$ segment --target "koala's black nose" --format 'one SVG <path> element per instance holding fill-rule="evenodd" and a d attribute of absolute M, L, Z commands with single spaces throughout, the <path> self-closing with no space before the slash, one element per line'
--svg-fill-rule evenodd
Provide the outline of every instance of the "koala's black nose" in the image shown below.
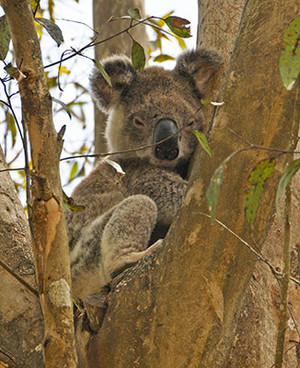
<path fill-rule="evenodd" d="M 179 154 L 178 137 L 178 133 L 177 135 L 178 129 L 177 124 L 173 120 L 165 119 L 161 119 L 155 127 L 154 132 L 153 139 L 153 143 L 158 145 L 154 145 L 153 153 L 155 157 L 161 160 L 173 160 L 177 158 Z M 166 138 L 171 137 L 168 139 Z"/>

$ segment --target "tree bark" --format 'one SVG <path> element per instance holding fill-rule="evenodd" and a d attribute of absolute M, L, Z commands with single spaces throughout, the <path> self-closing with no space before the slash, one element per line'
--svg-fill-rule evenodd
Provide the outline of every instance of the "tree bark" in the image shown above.
<path fill-rule="evenodd" d="M 41 351 L 41 346 L 43 334 L 43 318 L 36 289 L 35 274 L 31 244 L 31 237 L 27 219 L 18 197 L 13 183 L 8 172 L 0 172 L 0 179 L 0 267 L 1 292 L 0 303 L 0 367 L 8 367 L 12 368 L 24 366 L 35 368 L 42 368 L 43 362 Z M 0 170 L 7 169 L 1 148 L 0 149 Z"/>
<path fill-rule="evenodd" d="M 228 367 L 258 368 L 271 366 L 274 362 L 274 356 L 279 308 L 279 286 L 277 281 L 266 265 L 261 263 L 256 263 L 245 297 L 245 307 L 238 321 L 238 326 L 229 360 Z M 223 2 L 221 7 L 218 1 L 199 0 L 198 47 L 214 47 L 223 57 L 225 70 L 228 65 L 239 25 L 241 15 L 243 11 L 245 0 Z M 300 221 L 299 203 L 300 189 L 300 179 L 299 174 L 293 179 L 292 188 L 292 215 L 291 244 L 293 248 L 291 253 L 292 261 L 292 275 L 299 278 L 298 258 L 299 254 L 299 230 L 297 225 Z M 282 259 L 281 244 L 283 244 L 283 217 L 279 218 L 275 215 L 274 220 L 262 248 L 263 252 L 273 265 L 281 267 Z M 299 337 L 293 323 L 290 314 L 288 318 L 289 326 L 286 330 L 286 346 L 292 346 L 289 340 L 297 341 Z M 299 303 L 297 299 L 297 287 L 296 283 L 291 283 L 288 301 L 295 306 Z M 295 362 L 295 348 L 285 355 L 285 366 L 292 366 Z M 224 75 L 220 72 L 213 82 L 213 86 L 220 85 Z M 293 312 L 296 321 L 300 321 L 300 308 L 294 308 Z M 247 352 L 245 356 L 236 353 L 240 351 Z M 211 119 L 211 110 L 207 115 L 207 119 Z M 285 212 L 281 205 L 281 213 Z"/>
<path fill-rule="evenodd" d="M 118 20 L 108 23 L 105 22 L 112 16 L 119 17 L 126 15 L 128 9 L 138 8 L 142 17 L 144 16 L 144 0 L 123 0 L 119 2 L 110 0 L 93 0 L 93 20 L 94 28 L 99 31 L 100 35 L 99 34 L 100 39 L 105 39 L 123 30 L 127 26 L 128 22 L 127 20 Z M 95 57 L 97 61 L 111 55 L 120 54 L 130 57 L 131 51 L 131 46 L 132 42 L 130 38 L 127 34 L 122 34 L 115 38 L 101 44 L 96 45 L 95 50 Z M 103 113 L 95 106 L 95 125 L 94 132 L 95 136 L 94 140 L 95 150 L 96 153 L 102 153 L 108 151 L 104 136 L 105 124 L 108 116 Z M 130 35 L 145 48 L 147 43 L 147 37 L 145 25 L 140 25 L 130 31 Z"/>
<path fill-rule="evenodd" d="M 232 349 L 237 346 L 235 338 L 245 339 L 252 326 L 243 320 L 247 301 L 245 295 L 254 267 L 253 254 L 230 233 L 200 213 L 207 212 L 205 192 L 214 171 L 224 159 L 237 149 L 245 146 L 242 138 L 260 146 L 286 149 L 290 147 L 295 103 L 295 89 L 289 92 L 283 87 L 278 70 L 283 31 L 300 10 L 295 0 L 271 2 L 258 0 L 248 0 L 244 10 L 240 28 L 220 97 L 226 104 L 216 112 L 210 139 L 213 156 L 209 158 L 203 154 L 197 157 L 192 173 L 190 184 L 182 209 L 170 230 L 161 253 L 156 257 L 152 255 L 127 272 L 125 278 L 111 295 L 109 308 L 99 333 L 90 339 L 88 350 L 90 367 L 196 367 L 239 367 L 250 352 L 252 367 L 271 367 L 275 353 L 275 341 L 267 338 L 255 345 L 255 351 Z M 224 182 L 221 187 L 216 217 L 237 234 L 251 244 L 255 243 L 260 248 L 266 237 L 274 211 L 274 199 L 279 173 L 285 165 L 285 157 L 271 152 L 250 149 L 239 154 L 226 165 Z M 277 171 L 266 183 L 256 218 L 254 232 L 250 232 L 244 213 L 244 207 L 249 175 L 259 162 L 268 158 L 275 158 Z M 261 323 L 267 325 L 273 321 L 263 319 Z M 230 129 L 235 132 L 241 139 L 231 133 Z M 292 311 L 297 305 L 291 304 Z M 257 282 L 256 287 L 262 288 Z"/>
<path fill-rule="evenodd" d="M 233 50 L 234 42 L 236 38 L 237 32 L 240 22 L 241 17 L 246 1 L 247 0 L 236 0 L 238 1 L 226 0 L 221 3 L 217 0 L 198 0 L 198 19 L 197 42 L 197 47 L 211 47 L 219 51 L 223 58 L 225 66 L 227 66 Z"/>
<path fill-rule="evenodd" d="M 17 65 L 24 76 L 20 74 L 18 79 L 22 105 L 22 117 L 24 124 L 28 129 L 30 141 L 32 166 L 31 177 L 32 203 L 28 203 L 32 225 L 33 247 L 35 258 L 39 294 L 45 322 L 45 333 L 43 345 L 44 358 L 46 367 L 57 367 L 58 360 L 61 367 L 76 367 L 76 358 L 73 322 L 73 307 L 71 297 L 71 283 L 67 233 L 65 224 L 59 170 L 59 161 L 62 144 L 62 138 L 55 131 L 52 119 L 52 103 L 45 79 L 41 54 L 30 3 L 26 0 L 1 0 L 8 22 L 13 43 Z"/>

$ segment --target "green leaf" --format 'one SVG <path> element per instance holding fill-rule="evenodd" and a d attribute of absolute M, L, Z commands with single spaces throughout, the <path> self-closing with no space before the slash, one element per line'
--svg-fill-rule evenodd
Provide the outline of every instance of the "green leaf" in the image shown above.
<path fill-rule="evenodd" d="M 110 86 L 112 87 L 112 84 L 110 76 L 108 75 L 105 69 L 102 64 L 98 61 L 94 59 L 93 60 L 93 61 L 95 65 L 100 72 L 103 77 L 109 85 Z"/>
<path fill-rule="evenodd" d="M 183 38 L 188 38 L 193 36 L 190 33 L 190 27 L 187 27 L 188 23 L 189 25 L 191 23 L 187 20 L 186 19 L 174 16 L 171 16 L 164 19 L 165 22 L 171 31 L 176 35 Z"/>
<path fill-rule="evenodd" d="M 141 19 L 141 16 L 138 8 L 133 8 L 135 9 L 128 9 L 127 12 L 130 17 L 135 20 L 137 20 Z"/>
<path fill-rule="evenodd" d="M 223 162 L 215 171 L 210 181 L 209 187 L 208 188 L 206 192 L 206 196 L 208 203 L 208 208 L 211 215 L 212 220 L 214 221 L 216 216 L 216 210 L 220 187 L 223 181 L 223 177 L 224 167 Z"/>
<path fill-rule="evenodd" d="M 156 56 L 153 61 L 156 62 L 162 62 L 171 60 L 171 61 L 175 60 L 175 58 L 169 55 L 163 54 L 159 54 L 161 55 Z"/>
<path fill-rule="evenodd" d="M 176 39 L 181 49 L 184 50 L 187 48 L 186 42 L 180 37 L 176 37 Z"/>
<path fill-rule="evenodd" d="M 133 39 L 132 50 L 132 56 L 131 54 L 132 62 L 133 66 L 135 70 L 138 70 L 143 71 L 145 66 L 146 59 L 143 47 L 137 42 L 134 40 Z"/>
<path fill-rule="evenodd" d="M 12 147 L 14 147 L 16 142 L 17 131 L 15 122 L 14 118 L 12 114 L 8 113 L 8 117 L 7 126 L 8 131 L 11 133 L 12 143 Z"/>
<path fill-rule="evenodd" d="M 53 22 L 55 22 L 54 15 L 54 0 L 48 0 L 48 9 L 50 20 Z"/>
<path fill-rule="evenodd" d="M 17 67 L 16 69 L 11 63 L 8 63 L 4 68 L 4 69 L 7 73 L 8 74 L 12 77 L 16 77 L 18 73 Z"/>
<path fill-rule="evenodd" d="M 30 0 L 31 7 L 33 11 L 35 10 L 39 3 L 39 1 L 37 0 Z"/>
<path fill-rule="evenodd" d="M 72 166 L 70 172 L 68 182 L 71 182 L 74 178 L 76 174 L 78 171 L 78 165 L 77 161 L 75 161 Z"/>
<path fill-rule="evenodd" d="M 160 18 L 156 20 L 156 24 L 160 27 L 163 27 L 164 23 L 165 25 L 164 19 L 168 18 L 170 16 L 174 13 L 174 10 L 171 11 L 167 13 L 163 16 Z"/>
<path fill-rule="evenodd" d="M 300 159 L 297 159 L 293 161 L 288 165 L 280 179 L 277 190 L 275 204 L 276 202 L 276 211 L 279 216 L 279 203 L 280 199 L 285 191 L 286 187 L 290 182 L 293 176 L 296 174 L 300 167 Z"/>
<path fill-rule="evenodd" d="M 206 192 L 206 196 L 208 203 L 208 208 L 211 215 L 212 220 L 214 221 L 216 216 L 216 209 L 218 200 L 219 192 L 220 187 L 223 181 L 223 174 L 225 165 L 230 161 L 232 157 L 236 155 L 241 150 L 236 150 L 238 151 L 235 151 L 226 158 L 218 167 L 215 171 L 210 181 L 209 187 L 208 188 Z"/>
<path fill-rule="evenodd" d="M 203 149 L 207 152 L 209 156 L 211 156 L 211 152 L 206 136 L 201 132 L 197 130 L 193 130 L 193 132 L 201 145 Z"/>
<path fill-rule="evenodd" d="M 94 59 L 93 60 L 93 61 L 95 65 L 100 72 L 103 77 L 109 85 L 111 88 L 112 86 L 112 84 L 110 76 L 108 75 L 105 69 L 102 64 L 98 61 Z"/>
<path fill-rule="evenodd" d="M 70 211 L 82 211 L 86 208 L 84 207 L 86 206 L 78 205 L 74 202 L 73 198 L 67 196 L 65 192 L 63 190 L 63 203 L 65 208 Z"/>
<path fill-rule="evenodd" d="M 245 212 L 246 218 L 252 229 L 253 229 L 255 219 L 261 195 L 263 190 L 263 186 L 266 180 L 270 177 L 274 170 L 275 165 L 275 161 L 265 160 L 259 163 L 253 171 L 252 171 L 248 180 L 250 187 L 246 195 L 245 208 Z"/>
<path fill-rule="evenodd" d="M 0 16 L 0 58 L 1 60 L 5 60 L 6 57 L 9 49 L 10 38 L 11 39 L 8 25 L 7 20 L 5 15 L 4 14 L 1 18 Z"/>
<path fill-rule="evenodd" d="M 35 18 L 35 22 L 36 21 L 46 29 L 46 30 L 49 34 L 54 40 L 57 44 L 59 47 L 60 45 L 60 44 L 64 42 L 64 41 L 61 29 L 56 25 L 56 24 L 49 20 L 44 18 Z"/>
<path fill-rule="evenodd" d="M 72 116 L 70 108 L 63 102 L 62 101 L 57 99 L 53 97 L 50 97 L 53 99 L 51 100 L 59 104 L 62 108 L 68 115 L 71 121 Z"/>
<path fill-rule="evenodd" d="M 296 80 L 299 73 L 300 67 L 300 15 L 292 21 L 286 29 L 283 36 L 283 50 L 282 48 L 279 64 L 280 74 L 284 85 L 287 90 L 291 90 Z"/>

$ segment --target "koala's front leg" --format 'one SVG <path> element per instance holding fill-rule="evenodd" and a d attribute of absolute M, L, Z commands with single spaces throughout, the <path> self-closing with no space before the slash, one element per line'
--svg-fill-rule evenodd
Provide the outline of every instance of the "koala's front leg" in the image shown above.
<path fill-rule="evenodd" d="M 127 198 L 115 207 L 114 211 L 104 229 L 101 241 L 101 249 L 103 265 L 106 271 L 111 275 L 135 263 L 147 254 L 154 250 L 156 245 L 147 248 L 151 234 L 155 226 L 157 219 L 157 206 L 148 196 L 142 195 L 134 195 Z"/>
<path fill-rule="evenodd" d="M 157 222 L 161 225 L 168 226 L 172 223 L 174 217 L 180 207 L 187 188 L 187 181 L 181 178 L 177 173 L 158 168 L 150 168 L 146 171 L 140 172 L 138 176 L 134 175 L 132 178 L 129 186 L 134 194 L 140 193 L 149 196 L 154 201 L 157 206 L 158 212 L 158 218 Z"/>

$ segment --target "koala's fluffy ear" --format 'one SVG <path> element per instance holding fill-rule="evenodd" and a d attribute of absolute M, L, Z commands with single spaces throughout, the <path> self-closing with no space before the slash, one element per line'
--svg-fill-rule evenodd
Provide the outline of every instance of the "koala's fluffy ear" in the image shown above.
<path fill-rule="evenodd" d="M 98 106 L 102 111 L 107 113 L 110 107 L 113 103 L 116 98 L 116 95 L 119 95 L 123 90 L 129 86 L 134 77 L 136 73 L 129 58 L 125 56 L 112 56 L 104 59 L 101 63 L 110 77 L 112 84 L 111 88 L 105 79 L 104 79 L 99 70 L 95 68 L 90 77 L 90 83 L 91 87 L 92 95 Z"/>
<path fill-rule="evenodd" d="M 207 82 L 210 78 L 218 69 L 222 63 L 222 59 L 215 51 L 207 49 L 198 49 L 184 52 L 178 57 L 174 72 L 188 79 L 190 83 L 194 88 L 195 91 L 198 96 L 201 96 L 205 89 Z"/>

